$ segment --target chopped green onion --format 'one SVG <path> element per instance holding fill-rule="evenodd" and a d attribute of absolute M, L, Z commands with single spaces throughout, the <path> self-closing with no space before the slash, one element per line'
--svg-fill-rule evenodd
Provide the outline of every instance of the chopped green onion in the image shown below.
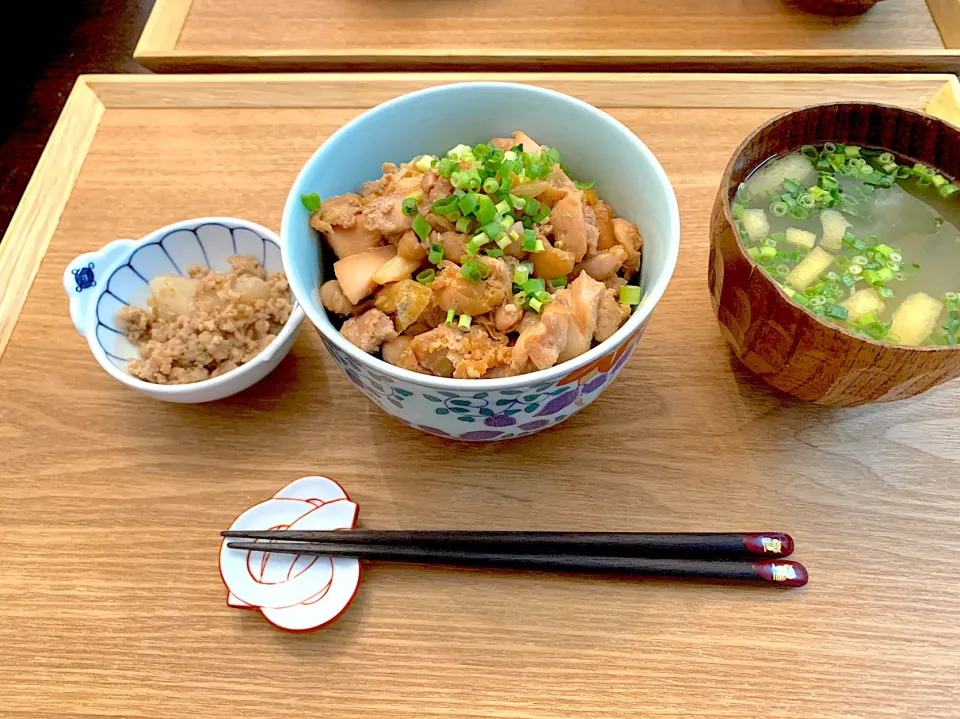
<path fill-rule="evenodd" d="M 575 186 L 580 190 L 587 190 L 592 189 L 595 183 L 593 182 L 585 182 L 575 181 Z"/>
<path fill-rule="evenodd" d="M 528 215 L 535 215 L 541 208 L 541 203 L 534 198 L 526 198 L 524 202 L 524 213 Z"/>
<path fill-rule="evenodd" d="M 431 208 L 435 213 L 442 215 L 447 215 L 457 211 L 459 198 L 453 195 L 445 197 L 432 203 Z"/>
<path fill-rule="evenodd" d="M 802 189 L 801 185 L 792 179 L 786 178 L 780 184 L 780 186 L 795 196 Z"/>
<path fill-rule="evenodd" d="M 510 205 L 505 201 L 501 201 L 496 204 L 495 208 L 498 213 L 504 215 L 510 212 Z"/>
<path fill-rule="evenodd" d="M 524 198 L 513 195 L 509 195 L 509 198 L 508 198 L 513 209 L 519 211 L 524 210 L 526 202 Z"/>
<path fill-rule="evenodd" d="M 634 306 L 639 304 L 641 299 L 641 288 L 638 286 L 628 285 L 620 286 L 619 297 L 619 303 Z"/>
<path fill-rule="evenodd" d="M 473 221 L 467 217 L 460 217 L 456 222 L 455 228 L 457 232 L 464 234 L 468 234 Z"/>
<path fill-rule="evenodd" d="M 430 225 L 423 216 L 418 214 L 413 220 L 412 227 L 419 238 L 423 241 L 427 239 L 432 229 Z"/>
<path fill-rule="evenodd" d="M 822 174 L 819 179 L 820 187 L 828 191 L 840 188 L 839 187 L 839 181 L 833 176 L 829 174 Z"/>
<path fill-rule="evenodd" d="M 513 180 L 511 177 L 507 177 L 500 180 L 500 192 L 508 192 L 512 188 L 513 184 Z"/>
<path fill-rule="evenodd" d="M 802 154 L 811 159 L 816 159 L 819 155 L 818 151 L 814 146 L 810 145 L 803 145 L 800 150 Z"/>
<path fill-rule="evenodd" d="M 894 291 L 886 286 L 883 286 L 877 289 L 878 295 L 882 298 L 889 298 L 894 296 Z"/>
<path fill-rule="evenodd" d="M 535 298 L 531 298 L 528 303 L 530 308 L 538 313 L 542 308 L 542 302 Z"/>
<path fill-rule="evenodd" d="M 432 264 L 437 265 L 444 257 L 444 250 L 443 246 L 437 243 L 432 243 L 428 252 L 428 261 Z"/>
<path fill-rule="evenodd" d="M 531 229 L 524 230 L 524 235 L 521 247 L 524 252 L 534 252 L 536 247 L 537 237 L 535 231 Z"/>
<path fill-rule="evenodd" d="M 485 195 L 477 195 L 477 207 L 473 214 L 481 225 L 487 224 L 493 221 L 497 213 L 496 207 L 491 199 Z"/>
<path fill-rule="evenodd" d="M 467 330 L 470 328 L 472 319 L 471 315 L 462 314 L 459 318 L 457 325 L 459 329 Z"/>
<path fill-rule="evenodd" d="M 805 208 L 798 205 L 790 208 L 789 213 L 792 218 L 800 220 L 805 219 L 809 216 L 809 211 Z"/>
<path fill-rule="evenodd" d="M 402 202 L 402 213 L 406 216 L 414 216 L 418 213 L 417 200 L 413 197 L 407 197 Z"/>
<path fill-rule="evenodd" d="M 789 209 L 788 205 L 782 201 L 779 200 L 770 204 L 770 212 L 775 216 L 780 217 L 784 216 L 788 213 Z M 740 215 L 742 216 L 744 208 L 740 207 Z M 735 219 L 739 219 L 735 211 L 733 215 Z M 738 206 L 739 205 L 734 205 L 734 211 Z"/>
<path fill-rule="evenodd" d="M 490 222 L 480 227 L 478 231 L 488 239 L 484 240 L 489 242 L 489 238 L 493 238 L 500 234 L 501 230 L 501 225 L 497 222 Z M 478 235 L 474 239 L 480 236 Z"/>
<path fill-rule="evenodd" d="M 426 285 L 427 284 L 434 281 L 436 277 L 436 272 L 433 268 L 429 268 L 422 271 L 416 275 L 416 280 L 422 284 Z"/>
<path fill-rule="evenodd" d="M 521 285 L 524 292 L 528 295 L 534 295 L 539 292 L 545 291 L 545 282 L 543 279 L 535 278 L 531 278 Z"/>
<path fill-rule="evenodd" d="M 503 250 L 498 248 L 491 248 L 485 250 L 485 254 L 490 257 L 495 258 L 503 258 L 504 254 Z"/>
<path fill-rule="evenodd" d="M 542 223 L 549 217 L 551 210 L 548 205 L 541 205 L 540 209 L 537 212 L 534 216 L 534 221 L 538 223 Z"/>
<path fill-rule="evenodd" d="M 439 175 L 446 178 L 450 178 L 453 172 L 459 169 L 459 163 L 447 158 L 443 158 L 439 160 L 436 168 Z"/>
<path fill-rule="evenodd" d="M 751 247 L 746 249 L 748 253 L 753 259 L 757 259 L 761 256 L 760 249 L 756 247 Z"/>
<path fill-rule="evenodd" d="M 473 283 L 479 283 L 483 278 L 483 273 L 480 267 L 486 267 L 473 260 L 468 260 L 461 266 L 461 273 L 464 278 Z"/>
<path fill-rule="evenodd" d="M 863 276 L 867 282 L 871 285 L 877 285 L 882 284 L 882 280 L 880 278 L 876 270 L 863 270 Z"/>
<path fill-rule="evenodd" d="M 301 202 L 308 211 L 313 212 L 317 211 L 321 208 L 322 202 L 320 196 L 316 193 L 306 193 L 300 195 Z"/>
<path fill-rule="evenodd" d="M 445 322 L 447 326 L 453 326 L 455 313 L 454 309 L 450 308 L 447 312 L 446 318 Z"/>
<path fill-rule="evenodd" d="M 497 245 L 500 249 L 504 250 L 508 247 L 519 238 L 519 236 L 513 237 L 509 235 L 505 235 L 496 240 Z M 512 235 L 516 235 L 516 233 L 511 233 Z"/>
<path fill-rule="evenodd" d="M 760 254 L 761 257 L 774 258 L 776 257 L 777 251 L 774 247 L 766 246 L 766 245 L 759 248 Z"/>
<path fill-rule="evenodd" d="M 476 144 L 473 149 L 473 156 L 479 159 L 485 157 L 490 151 L 490 147 L 484 143 Z"/>
<path fill-rule="evenodd" d="M 495 178 L 489 177 L 483 181 L 482 187 L 483 191 L 489 194 L 492 194 L 498 191 L 499 187 L 499 184 Z"/>
<path fill-rule="evenodd" d="M 960 187 L 952 183 L 949 183 L 938 188 L 938 191 L 941 196 L 945 198 L 949 198 L 954 196 L 960 191 Z"/>
<path fill-rule="evenodd" d="M 561 276 L 550 279 L 550 286 L 554 288 L 561 288 L 567 285 L 567 276 Z"/>
<path fill-rule="evenodd" d="M 514 216 L 509 215 L 505 215 L 500 221 L 499 225 L 504 231 L 510 228 L 515 222 Z"/>
<path fill-rule="evenodd" d="M 849 158 L 858 158 L 860 155 L 860 148 L 857 146 L 845 146 L 844 149 L 844 154 Z"/>
<path fill-rule="evenodd" d="M 458 202 L 460 211 L 466 216 L 474 212 L 478 205 L 478 198 L 477 194 L 471 192 L 465 194 L 461 197 L 460 197 Z"/>
<path fill-rule="evenodd" d="M 513 283 L 522 287 L 529 279 L 529 270 L 525 264 L 519 264 L 514 270 L 512 279 Z"/>

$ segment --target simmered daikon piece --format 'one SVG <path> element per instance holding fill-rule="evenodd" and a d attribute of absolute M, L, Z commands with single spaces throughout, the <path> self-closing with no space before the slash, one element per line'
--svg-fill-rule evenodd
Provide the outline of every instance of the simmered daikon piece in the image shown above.
<path fill-rule="evenodd" d="M 373 248 L 361 253 L 351 255 L 338 261 L 333 265 L 335 274 L 343 293 L 352 304 L 356 305 L 373 291 L 377 284 L 373 278 L 380 268 L 390 260 L 397 256 L 397 251 L 395 247 L 390 245 Z"/>
<path fill-rule="evenodd" d="M 174 320 L 181 316 L 188 316 L 193 312 L 196 287 L 196 280 L 184 277 L 172 275 L 166 275 L 153 278 L 149 284 L 151 293 L 152 303 L 158 318 L 168 320 Z"/>

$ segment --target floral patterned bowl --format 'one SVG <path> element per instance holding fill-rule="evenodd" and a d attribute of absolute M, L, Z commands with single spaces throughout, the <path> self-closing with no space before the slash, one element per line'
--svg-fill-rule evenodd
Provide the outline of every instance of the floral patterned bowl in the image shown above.
<path fill-rule="evenodd" d="M 679 212 L 671 183 L 655 157 L 633 133 L 609 115 L 575 98 L 533 86 L 505 83 L 460 83 L 432 88 L 396 98 L 357 117 L 334 134 L 306 162 L 287 197 L 281 225 L 281 256 L 295 297 L 315 325 L 332 357 L 357 387 L 386 412 L 411 426 L 437 435 L 464 440 L 496 440 L 528 435 L 561 422 L 593 401 L 618 374 L 635 347 L 674 270 L 679 247 Z M 357 190 L 363 182 L 379 176 L 382 162 L 403 162 L 418 154 L 439 153 L 462 142 L 478 143 L 519 130 L 561 151 L 565 163 L 577 177 L 592 179 L 599 195 L 611 204 L 619 215 L 637 223 L 645 240 L 641 280 L 645 295 L 633 315 L 614 336 L 581 356 L 550 369 L 505 379 L 463 380 L 427 376 L 400 369 L 362 351 L 342 337 L 321 306 L 318 289 L 323 280 L 322 244 L 309 225 L 309 214 L 300 201 L 301 194 L 315 191 L 325 198 Z"/>

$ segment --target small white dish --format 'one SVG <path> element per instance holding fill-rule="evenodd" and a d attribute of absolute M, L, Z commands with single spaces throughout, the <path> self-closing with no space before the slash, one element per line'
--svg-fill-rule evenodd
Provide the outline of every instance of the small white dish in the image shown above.
<path fill-rule="evenodd" d="M 226 538 L 221 545 L 219 560 L 220 574 L 228 593 L 227 605 L 233 608 L 259 610 L 268 622 L 282 629 L 295 632 L 312 631 L 332 622 L 343 613 L 356 594 L 361 573 L 359 560 L 351 558 L 274 554 L 228 548 Z M 271 498 L 245 511 L 230 525 L 229 530 L 330 530 L 355 528 L 358 509 L 338 483 L 325 477 L 311 476 L 299 479 L 284 487 Z"/>
<path fill-rule="evenodd" d="M 116 326 L 115 315 L 122 306 L 132 304 L 144 306 L 149 295 L 149 281 L 159 275 L 186 275 L 188 266 L 201 265 L 219 272 L 230 271 L 228 257 L 238 254 L 252 255 L 270 273 L 283 270 L 278 236 L 261 225 L 236 218 L 206 217 L 177 222 L 154 231 L 139 240 L 116 240 L 95 252 L 83 254 L 70 262 L 63 275 L 64 288 L 69 296 L 71 318 L 79 333 L 86 337 L 93 355 L 107 372 L 126 385 L 158 399 L 181 403 L 197 403 L 221 399 L 247 389 L 272 371 L 292 347 L 305 313 L 296 302 L 290 318 L 274 341 L 251 361 L 221 376 L 187 385 L 161 385 L 146 382 L 131 376 L 127 368 L 128 360 L 139 356 L 138 350 Z"/>

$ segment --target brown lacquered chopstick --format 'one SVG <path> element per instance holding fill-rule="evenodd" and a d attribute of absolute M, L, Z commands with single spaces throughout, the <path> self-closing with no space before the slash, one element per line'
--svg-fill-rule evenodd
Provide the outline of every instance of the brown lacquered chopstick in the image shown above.
<path fill-rule="evenodd" d="M 257 531 L 224 531 L 220 535 L 230 538 L 316 542 L 370 546 L 416 547 L 514 553 L 558 553 L 637 557 L 684 557 L 723 558 L 761 556 L 769 558 L 785 557 L 793 552 L 794 540 L 787 534 L 779 532 L 755 533 L 713 533 L 579 532 L 495 531 L 427 530 L 361 530 L 326 531 L 273 530 Z"/>
<path fill-rule="evenodd" d="M 732 580 L 768 583 L 786 587 L 800 587 L 808 582 L 807 570 L 800 564 L 791 560 L 773 559 L 730 561 L 714 561 L 697 559 L 607 556 L 562 554 L 492 553 L 453 549 L 443 549 L 407 546 L 403 547 L 385 545 L 315 544 L 303 542 L 228 542 L 229 549 L 303 555 L 340 556 L 368 560 L 423 564 L 541 571 L 663 576 L 727 581 Z"/>

